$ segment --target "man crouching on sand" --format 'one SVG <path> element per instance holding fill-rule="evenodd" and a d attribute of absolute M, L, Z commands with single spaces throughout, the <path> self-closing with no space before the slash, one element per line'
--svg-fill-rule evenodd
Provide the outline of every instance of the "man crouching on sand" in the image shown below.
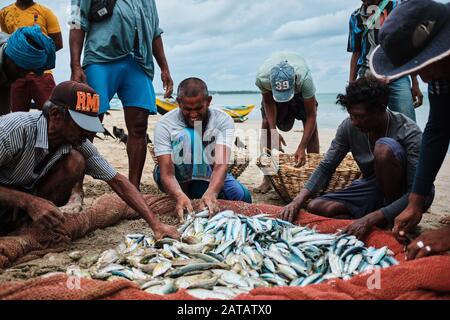
<path fill-rule="evenodd" d="M 206 85 L 200 78 L 187 78 L 180 83 L 177 94 L 179 107 L 163 116 L 156 125 L 154 134 L 155 150 L 159 165 L 155 166 L 154 175 L 155 180 L 161 190 L 168 193 L 177 202 L 176 209 L 179 219 L 183 220 L 184 211 L 192 212 L 191 199 L 200 199 L 205 207 L 209 209 L 211 215 L 218 211 L 217 198 L 251 203 L 251 196 L 247 188 L 227 172 L 234 135 L 234 123 L 231 117 L 221 110 L 209 108 L 212 97 L 210 96 Z"/>
<path fill-rule="evenodd" d="M 338 166 L 347 154 L 351 152 L 362 173 L 362 178 L 354 181 L 350 186 L 342 190 L 326 194 L 311 201 L 306 209 L 313 214 L 334 218 L 357 219 L 344 232 L 362 238 L 374 225 L 383 226 L 393 223 L 394 219 L 405 209 L 408 203 L 408 195 L 412 187 L 419 156 L 422 134 L 417 124 L 402 114 L 390 111 L 387 107 L 389 95 L 389 87 L 375 79 L 367 78 L 361 78 L 347 86 L 346 93 L 338 95 L 337 103 L 345 107 L 350 116 L 339 126 L 335 137 L 326 155 L 294 201 L 285 207 L 281 214 L 282 218 L 291 221 L 295 218 L 300 208 L 304 206 L 314 195 L 325 187 Z M 433 197 L 429 196 L 425 202 L 424 210 L 430 207 Z"/>
<path fill-rule="evenodd" d="M 48 229 L 55 229 L 64 222 L 64 215 L 58 207 L 65 205 L 70 197 L 73 187 L 85 173 L 95 178 L 106 181 L 117 194 L 146 220 L 154 232 L 156 239 L 166 236 L 178 238 L 179 234 L 175 228 L 161 223 L 149 209 L 139 191 L 122 175 L 117 172 L 98 152 L 88 138 L 104 130 L 98 118 L 99 97 L 92 88 L 84 84 L 68 81 L 57 85 L 42 111 L 30 113 L 12 113 L 0 118 L 0 235 L 5 235 L 12 231 L 24 220 L 30 219 Z"/>

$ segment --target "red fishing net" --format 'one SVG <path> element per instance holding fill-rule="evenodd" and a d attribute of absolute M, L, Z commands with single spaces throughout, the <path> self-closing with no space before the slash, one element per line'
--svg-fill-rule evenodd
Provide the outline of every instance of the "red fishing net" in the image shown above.
<path fill-rule="evenodd" d="M 257 288 L 246 294 L 238 296 L 237 299 L 450 299 L 450 278 L 447 273 L 450 268 L 450 256 L 438 256 L 405 262 L 402 247 L 394 238 L 391 232 L 374 229 L 365 240 L 367 246 L 381 247 L 388 246 L 394 253 L 400 265 L 381 270 L 376 272 L 358 275 L 349 280 L 333 280 L 325 283 L 303 287 L 291 287 Z M 113 225 L 123 219 L 133 219 L 139 217 L 115 196 L 107 195 L 98 200 L 93 207 L 80 214 L 68 217 L 60 234 L 51 234 L 31 225 L 23 227 L 12 236 L 0 238 L 0 266 L 6 267 L 18 261 L 23 261 L 24 257 L 35 257 L 60 244 L 82 237 L 91 231 Z M 103 281 L 73 278 L 65 275 L 57 275 L 47 278 L 38 278 L 23 282 L 12 282 L 0 284 L 0 299 L 193 299 L 184 289 L 174 294 L 163 296 L 149 294 L 141 290 L 131 282 L 125 280 Z M 348 225 L 351 221 L 327 219 L 306 213 L 302 213 L 295 223 L 315 227 L 319 232 L 332 233 Z M 276 215 L 282 208 L 270 205 L 252 205 L 236 202 L 220 201 L 221 210 L 229 209 L 249 216 L 263 212 Z M 166 197 L 147 196 L 146 200 L 151 209 L 159 215 L 174 214 L 175 203 Z"/>

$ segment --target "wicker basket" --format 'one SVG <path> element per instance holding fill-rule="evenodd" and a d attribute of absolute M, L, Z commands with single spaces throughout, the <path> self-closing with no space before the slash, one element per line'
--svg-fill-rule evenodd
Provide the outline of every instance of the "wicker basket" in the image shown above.
<path fill-rule="evenodd" d="M 275 154 L 271 156 L 264 152 L 258 160 L 257 164 L 269 178 L 275 190 L 284 202 L 291 202 L 301 190 L 319 164 L 323 157 L 321 154 L 307 154 L 305 165 L 299 168 L 295 167 L 295 156 L 282 153 Z M 339 190 L 344 188 L 351 184 L 352 181 L 360 177 L 360 171 L 352 156 L 348 154 L 341 163 L 336 170 L 325 189 L 320 191 L 321 194 Z"/>
<path fill-rule="evenodd" d="M 228 171 L 237 179 L 246 169 L 249 165 L 250 161 L 249 153 L 247 149 L 235 148 L 234 147 L 232 155 L 233 159 L 233 163 L 229 165 Z M 158 161 L 156 155 L 155 157 L 154 147 L 153 143 L 149 143 L 148 146 L 149 151 L 156 166 L 157 163 L 158 165 Z"/>

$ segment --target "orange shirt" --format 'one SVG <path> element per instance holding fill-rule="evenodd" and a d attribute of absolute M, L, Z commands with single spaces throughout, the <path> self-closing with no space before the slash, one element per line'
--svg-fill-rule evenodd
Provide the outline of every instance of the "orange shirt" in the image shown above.
<path fill-rule="evenodd" d="M 17 7 L 15 3 L 0 10 L 0 27 L 2 31 L 10 34 L 17 30 L 18 28 L 26 26 L 32 26 L 36 24 L 40 26 L 43 33 L 47 35 L 61 32 L 60 26 L 57 18 L 53 12 L 48 8 L 35 2 L 31 7 L 24 10 Z"/>
<path fill-rule="evenodd" d="M 0 27 L 1 31 L 11 34 L 21 27 L 30 26 L 37 24 L 41 27 L 42 32 L 47 35 L 61 32 L 60 26 L 57 18 L 53 12 L 47 7 L 37 3 L 35 3 L 27 9 L 23 10 L 18 7 L 14 3 L 0 10 Z M 44 73 L 52 73 L 49 70 Z"/>

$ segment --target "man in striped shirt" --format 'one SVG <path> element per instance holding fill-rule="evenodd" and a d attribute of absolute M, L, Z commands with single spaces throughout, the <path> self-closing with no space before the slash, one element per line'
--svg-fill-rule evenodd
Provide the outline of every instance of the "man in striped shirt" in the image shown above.
<path fill-rule="evenodd" d="M 149 223 L 157 238 L 167 236 L 178 238 L 179 234 L 176 229 L 161 223 L 149 209 L 139 191 L 122 175 L 117 172 L 98 152 L 91 142 L 87 139 L 96 133 L 104 130 L 98 118 L 99 97 L 92 88 L 84 84 L 68 81 L 58 85 L 45 105 L 42 112 L 24 113 L 13 113 L 0 118 L 0 236 L 9 233 L 24 219 L 31 219 L 49 229 L 57 227 L 63 223 L 64 216 L 58 207 L 65 205 L 70 197 L 74 186 L 85 173 L 95 178 L 106 181 L 117 194 Z"/>

